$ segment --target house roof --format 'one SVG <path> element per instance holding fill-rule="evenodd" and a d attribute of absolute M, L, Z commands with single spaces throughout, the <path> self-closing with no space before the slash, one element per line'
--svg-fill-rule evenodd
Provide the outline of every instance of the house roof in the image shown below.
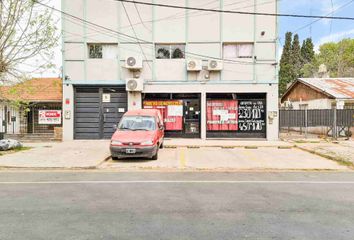
<path fill-rule="evenodd" d="M 47 101 L 54 102 L 62 102 L 62 80 L 59 78 L 34 78 L 29 80 L 28 80 L 15 85 L 9 86 L 4 86 L 0 87 L 0 99 L 7 100 L 15 101 L 17 100 L 21 101 L 36 102 L 43 102 Z"/>
<path fill-rule="evenodd" d="M 292 84 L 287 90 L 282 99 L 296 86 L 296 83 L 302 83 L 310 87 L 316 91 L 320 92 L 328 96 L 332 97 L 336 99 L 354 99 L 354 78 L 300 78 Z"/>

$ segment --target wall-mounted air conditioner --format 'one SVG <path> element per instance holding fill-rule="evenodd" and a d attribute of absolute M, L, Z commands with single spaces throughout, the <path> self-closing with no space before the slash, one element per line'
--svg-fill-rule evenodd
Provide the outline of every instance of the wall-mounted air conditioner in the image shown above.
<path fill-rule="evenodd" d="M 223 62 L 218 60 L 208 60 L 208 66 L 207 66 L 209 71 L 221 71 L 223 68 Z"/>
<path fill-rule="evenodd" d="M 186 65 L 187 63 L 187 71 L 201 71 L 202 69 L 202 60 L 194 59 L 188 59 Z"/>
<path fill-rule="evenodd" d="M 144 86 L 143 79 L 139 78 L 129 78 L 127 79 L 126 80 L 126 91 L 133 92 L 139 92 L 143 91 Z"/>
<path fill-rule="evenodd" d="M 143 62 L 141 57 L 134 56 L 130 56 L 125 59 L 125 67 L 128 69 L 134 70 L 138 70 L 143 68 Z"/>

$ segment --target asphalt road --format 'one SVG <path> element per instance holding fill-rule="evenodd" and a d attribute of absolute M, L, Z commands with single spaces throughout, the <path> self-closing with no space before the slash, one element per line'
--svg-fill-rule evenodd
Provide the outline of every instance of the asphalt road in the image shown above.
<path fill-rule="evenodd" d="M 300 173 L 154 173 L 64 172 L 1 172 L 0 177 L 0 239 L 52 240 L 143 239 L 277 239 L 285 240 L 290 239 L 354 239 L 354 174 L 349 172 L 327 173 L 304 172 Z"/>

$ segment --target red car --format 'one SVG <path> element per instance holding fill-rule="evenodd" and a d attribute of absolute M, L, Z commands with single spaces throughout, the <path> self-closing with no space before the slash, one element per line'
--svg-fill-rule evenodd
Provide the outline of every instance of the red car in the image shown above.
<path fill-rule="evenodd" d="M 129 158 L 135 158 L 137 157 L 150 158 L 157 161 L 159 148 L 163 148 L 164 130 L 163 122 L 159 110 L 146 109 L 127 111 L 123 116 L 118 125 L 116 130 L 111 139 L 110 148 L 112 159 Z"/>

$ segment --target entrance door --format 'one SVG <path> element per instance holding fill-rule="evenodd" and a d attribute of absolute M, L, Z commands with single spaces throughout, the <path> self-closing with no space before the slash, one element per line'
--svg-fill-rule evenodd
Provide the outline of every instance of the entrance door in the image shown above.
<path fill-rule="evenodd" d="M 189 100 L 184 100 L 184 136 L 187 137 L 200 137 L 200 100 L 198 99 L 191 99 Z"/>
<path fill-rule="evenodd" d="M 74 129 L 74 139 L 110 139 L 114 131 L 113 125 L 118 123 L 125 111 L 127 111 L 127 94 L 124 88 L 110 87 L 101 88 L 97 87 L 80 87 L 75 89 L 75 109 L 74 116 L 75 120 Z"/>

